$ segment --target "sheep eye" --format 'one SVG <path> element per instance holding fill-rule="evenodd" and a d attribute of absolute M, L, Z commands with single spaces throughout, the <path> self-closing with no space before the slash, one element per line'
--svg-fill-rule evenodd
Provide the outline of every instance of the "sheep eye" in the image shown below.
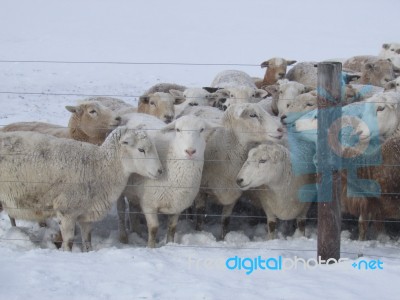
<path fill-rule="evenodd" d="M 290 104 L 287 104 L 287 108 L 289 108 Z"/>
<path fill-rule="evenodd" d="M 190 103 L 189 106 L 198 106 L 198 103 Z"/>
<path fill-rule="evenodd" d="M 263 159 L 259 160 L 259 163 L 266 163 L 267 160 Z"/>
<path fill-rule="evenodd" d="M 382 111 L 386 108 L 383 106 L 379 106 L 377 109 L 377 111 Z"/>
<path fill-rule="evenodd" d="M 307 103 L 306 106 L 313 106 L 313 104 L 311 103 Z"/>
<path fill-rule="evenodd" d="M 152 101 L 151 100 L 150 105 L 154 105 L 155 107 L 155 102 Z"/>
<path fill-rule="evenodd" d="M 251 118 L 255 118 L 258 117 L 257 114 L 254 113 L 249 115 Z"/>
<path fill-rule="evenodd" d="M 176 129 L 176 132 L 180 132 L 180 129 Z"/>
<path fill-rule="evenodd" d="M 232 98 L 234 98 L 234 95 L 232 94 L 229 96 Z"/>
<path fill-rule="evenodd" d="M 96 110 L 93 110 L 89 111 L 90 114 L 92 114 L 96 113 Z"/>
<path fill-rule="evenodd" d="M 127 145 L 129 143 L 127 141 L 123 141 L 122 144 Z"/>
<path fill-rule="evenodd" d="M 145 150 L 141 148 L 139 148 L 138 151 L 144 153 L 145 153 Z"/>
<path fill-rule="evenodd" d="M 204 128 L 201 128 L 200 132 L 203 132 L 204 130 Z"/>

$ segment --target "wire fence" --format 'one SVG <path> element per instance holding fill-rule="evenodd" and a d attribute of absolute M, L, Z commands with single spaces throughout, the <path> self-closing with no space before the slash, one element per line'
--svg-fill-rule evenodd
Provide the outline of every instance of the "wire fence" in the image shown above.
<path fill-rule="evenodd" d="M 82 65 L 86 64 L 113 65 L 145 65 L 188 66 L 228 66 L 251 67 L 259 67 L 259 64 L 217 63 L 198 63 L 176 62 L 140 62 L 118 61 L 84 61 L 40 60 L 0 60 L 0 63 L 5 64 L 73 64 Z M 46 96 L 95 97 L 139 98 L 143 95 L 124 93 L 120 94 L 110 93 L 90 93 L 68 92 L 61 93 L 55 92 L 21 91 L 1 90 L 0 95 L 19 95 Z M 193 248 L 254 249 L 258 249 L 274 251 L 307 252 L 316 252 L 316 249 L 300 249 L 270 248 L 227 246 L 181 245 L 167 244 L 166 247 Z M 146 185 L 146 188 L 194 189 L 205 190 L 240 190 L 240 187 L 214 187 L 178 186 Z M 51 184 L 51 182 L 31 181 L 8 181 L 2 180 L 0 183 L 42 184 Z M 254 215 L 244 215 L 232 214 L 231 218 L 245 219 L 262 218 L 266 219 L 266 216 Z M 400 220 L 392 220 L 371 219 L 363 221 L 373 222 L 392 223 L 400 223 Z M 205 159 L 204 162 L 223 162 L 225 163 L 235 161 L 230 159 Z M 0 157 L 6 155 L 32 155 L 28 153 L 0 153 Z M 0 240 L 7 241 L 25 241 L 25 239 L 17 239 L 0 237 Z M 184 212 L 182 215 L 188 217 L 196 217 L 200 214 Z M 8 210 L 30 210 L 30 209 L 18 207 L 7 207 Z M 221 217 L 226 215 L 213 213 L 205 215 L 208 217 Z M 250 189 L 254 191 L 266 191 L 271 189 L 266 187 Z M 35 207 L 37 210 L 53 212 L 53 209 L 39 207 Z M 382 166 L 399 167 L 399 164 L 379 164 Z M 142 215 L 145 213 L 139 211 L 135 212 L 130 211 L 129 214 Z M 361 253 L 347 252 L 341 251 L 342 254 L 358 255 Z M 139 188 L 145 186 L 141 185 L 128 184 L 129 187 L 134 187 Z M 316 135 L 316 132 L 300 132 L 304 135 L 311 134 Z M 382 195 L 400 195 L 400 193 L 382 193 Z M 317 218 L 300 218 L 298 220 L 317 220 Z M 357 221 L 356 219 L 342 218 L 342 221 Z M 300 164 L 309 165 L 313 165 L 313 162 L 300 162 Z M 257 132 L 243 131 L 238 134 L 248 134 Z M 150 131 L 159 129 L 144 128 L 140 130 L 146 130 Z M 279 99 L 279 101 L 293 101 L 293 99 Z M 394 257 L 386 256 L 386 258 L 396 259 L 400 259 L 400 257 Z M 113 244 L 108 242 L 100 241 L 99 244 Z M 371 103 L 388 103 L 384 101 L 376 101 Z M 54 126 L 58 128 L 68 129 L 70 127 Z M 372 257 L 377 255 L 365 253 L 364 254 Z M 110 211 L 102 211 L 96 210 L 96 212 L 106 213 Z M 256 133 L 277 133 L 264 131 Z M 0 127 L 9 126 L 6 124 L 0 124 Z M 29 240 L 35 242 L 41 242 L 41 240 Z M 365 166 L 362 164 L 357 164 L 354 166 Z M 81 184 L 78 182 L 72 183 L 65 184 Z M 235 98 L 239 100 L 243 100 L 246 98 Z M 152 213 L 159 215 L 165 215 L 161 213 Z M 127 212 L 116 211 L 119 213 L 129 213 Z M 75 240 L 74 243 L 82 243 Z M 145 158 L 133 158 L 136 159 L 147 159 Z M 288 134 L 286 131 L 281 134 Z M 178 159 L 167 159 L 170 160 L 180 160 Z M 109 128 L 100 128 L 104 130 Z M 379 257 L 385 257 L 380 254 Z M 198 98 L 196 97 L 187 97 L 190 98 Z"/>

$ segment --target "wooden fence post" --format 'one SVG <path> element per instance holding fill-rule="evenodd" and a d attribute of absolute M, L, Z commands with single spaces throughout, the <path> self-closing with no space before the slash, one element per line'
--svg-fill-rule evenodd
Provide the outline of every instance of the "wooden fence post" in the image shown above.
<path fill-rule="evenodd" d="M 330 62 L 318 64 L 318 122 L 317 155 L 318 191 L 318 243 L 317 256 L 329 263 L 333 263 L 332 259 L 339 260 L 340 256 L 341 210 L 340 212 L 341 180 L 340 174 L 341 162 L 341 155 L 333 151 L 331 141 L 339 139 L 333 139 L 328 135 L 339 134 L 341 126 L 342 88 L 342 63 Z"/>

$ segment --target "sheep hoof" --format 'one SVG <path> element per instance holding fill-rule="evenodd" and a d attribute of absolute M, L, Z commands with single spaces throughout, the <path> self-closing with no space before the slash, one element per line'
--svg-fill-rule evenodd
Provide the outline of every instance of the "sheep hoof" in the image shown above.
<path fill-rule="evenodd" d="M 128 236 L 125 234 L 120 234 L 119 239 L 120 243 L 124 244 L 128 244 Z"/>

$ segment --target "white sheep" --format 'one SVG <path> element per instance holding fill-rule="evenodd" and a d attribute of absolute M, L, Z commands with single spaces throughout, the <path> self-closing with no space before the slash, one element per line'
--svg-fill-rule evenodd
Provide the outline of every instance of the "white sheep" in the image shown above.
<path fill-rule="evenodd" d="M 393 63 L 395 67 L 400 69 L 400 43 L 384 43 L 379 54 L 379 57 L 386 59 L 388 59 Z"/>
<path fill-rule="evenodd" d="M 223 206 L 222 217 L 222 226 L 221 239 L 225 237 L 230 216 L 235 205 L 242 192 L 236 186 L 236 176 L 246 158 L 248 150 L 250 144 L 255 142 L 278 141 L 281 139 L 283 134 L 280 122 L 262 109 L 258 104 L 250 103 L 244 104 L 235 104 L 230 106 L 224 113 L 222 122 L 224 128 L 217 129 L 208 142 L 205 153 L 205 161 L 202 178 L 201 186 L 203 187 L 195 201 L 197 210 L 200 213 L 196 227 L 199 231 L 202 226 L 205 207 L 205 203 L 207 195 L 214 196 L 219 204 Z"/>
<path fill-rule="evenodd" d="M 222 88 L 234 87 L 241 86 L 245 86 L 253 88 L 257 88 L 252 78 L 246 73 L 242 71 L 236 70 L 227 70 L 221 72 L 216 75 L 211 84 L 211 87 Z"/>
<path fill-rule="evenodd" d="M 71 250 L 76 221 L 80 225 L 84 251 L 91 250 L 91 242 L 90 238 L 92 223 L 102 219 L 117 200 L 124 188 L 130 175 L 134 172 L 152 178 L 157 178 L 163 170 L 155 147 L 144 131 L 129 129 L 125 127 L 119 127 L 110 134 L 101 146 L 94 145 L 32 132 L 22 132 L 0 133 L 1 156 L 0 163 L 0 195 L 4 208 L 11 217 L 38 221 L 57 216 L 60 221 L 60 225 L 63 241 L 62 246 L 63 250 Z"/>
<path fill-rule="evenodd" d="M 172 89 L 176 90 L 183 91 L 187 88 L 184 86 L 173 83 L 157 83 L 148 89 L 143 95 L 148 95 L 153 94 L 158 92 L 169 93 Z"/>
<path fill-rule="evenodd" d="M 232 104 L 247 103 L 257 103 L 268 96 L 270 94 L 266 90 L 262 89 L 258 89 L 253 87 L 243 86 L 237 86 L 233 87 L 227 87 L 219 90 L 215 92 L 216 98 L 216 102 L 215 106 L 224 111 Z"/>
<path fill-rule="evenodd" d="M 268 220 L 268 238 L 271 239 L 275 238 L 276 218 L 283 220 L 297 219 L 298 228 L 303 236 L 305 233 L 305 219 L 311 202 L 315 200 L 316 193 L 307 195 L 309 202 L 304 202 L 299 197 L 299 191 L 304 185 L 315 183 L 315 175 L 297 176 L 296 177 L 292 169 L 291 154 L 287 148 L 278 144 L 263 144 L 250 150 L 246 161 L 237 176 L 237 185 L 244 191 L 253 188 L 258 188 L 250 191 L 250 197 L 256 200 L 260 201 Z"/>
<path fill-rule="evenodd" d="M 183 92 L 178 90 L 171 89 L 170 94 L 175 97 L 176 101 L 183 101 L 182 103 L 175 105 L 175 117 L 179 116 L 186 107 L 191 106 L 207 106 L 212 105 L 216 96 L 214 93 L 211 93 L 206 90 L 202 88 L 186 88 Z"/>
<path fill-rule="evenodd" d="M 273 99 L 272 106 L 273 112 L 279 116 L 286 114 L 287 110 L 291 103 L 295 101 L 296 97 L 302 94 L 310 92 L 313 88 L 294 81 L 290 81 L 290 82 L 279 84 L 278 89 L 279 87 L 278 97 Z"/>
<path fill-rule="evenodd" d="M 206 141 L 218 125 L 212 123 L 194 116 L 183 116 L 167 126 L 163 128 L 161 132 L 153 130 L 152 137 L 156 145 L 164 171 L 162 176 L 156 180 L 145 178 L 137 175 L 133 175 L 129 182 L 133 181 L 134 185 L 129 183 L 123 194 L 128 198 L 133 205 L 138 202 L 146 218 L 148 229 L 148 247 L 155 248 L 156 236 L 159 224 L 158 219 L 158 213 L 169 214 L 167 242 L 173 242 L 176 227 L 180 213 L 187 208 L 192 205 L 195 198 L 199 190 L 204 160 L 204 151 L 206 147 Z M 120 240 L 127 241 L 126 233 L 124 225 L 124 221 L 120 219 Z M 146 125 L 150 129 L 161 128 L 156 122 L 149 120 Z M 134 118 L 126 125 L 129 127 L 138 124 L 136 118 Z M 123 203 L 119 203 L 118 210 L 123 210 Z M 124 200 L 120 198 L 119 202 Z"/>

